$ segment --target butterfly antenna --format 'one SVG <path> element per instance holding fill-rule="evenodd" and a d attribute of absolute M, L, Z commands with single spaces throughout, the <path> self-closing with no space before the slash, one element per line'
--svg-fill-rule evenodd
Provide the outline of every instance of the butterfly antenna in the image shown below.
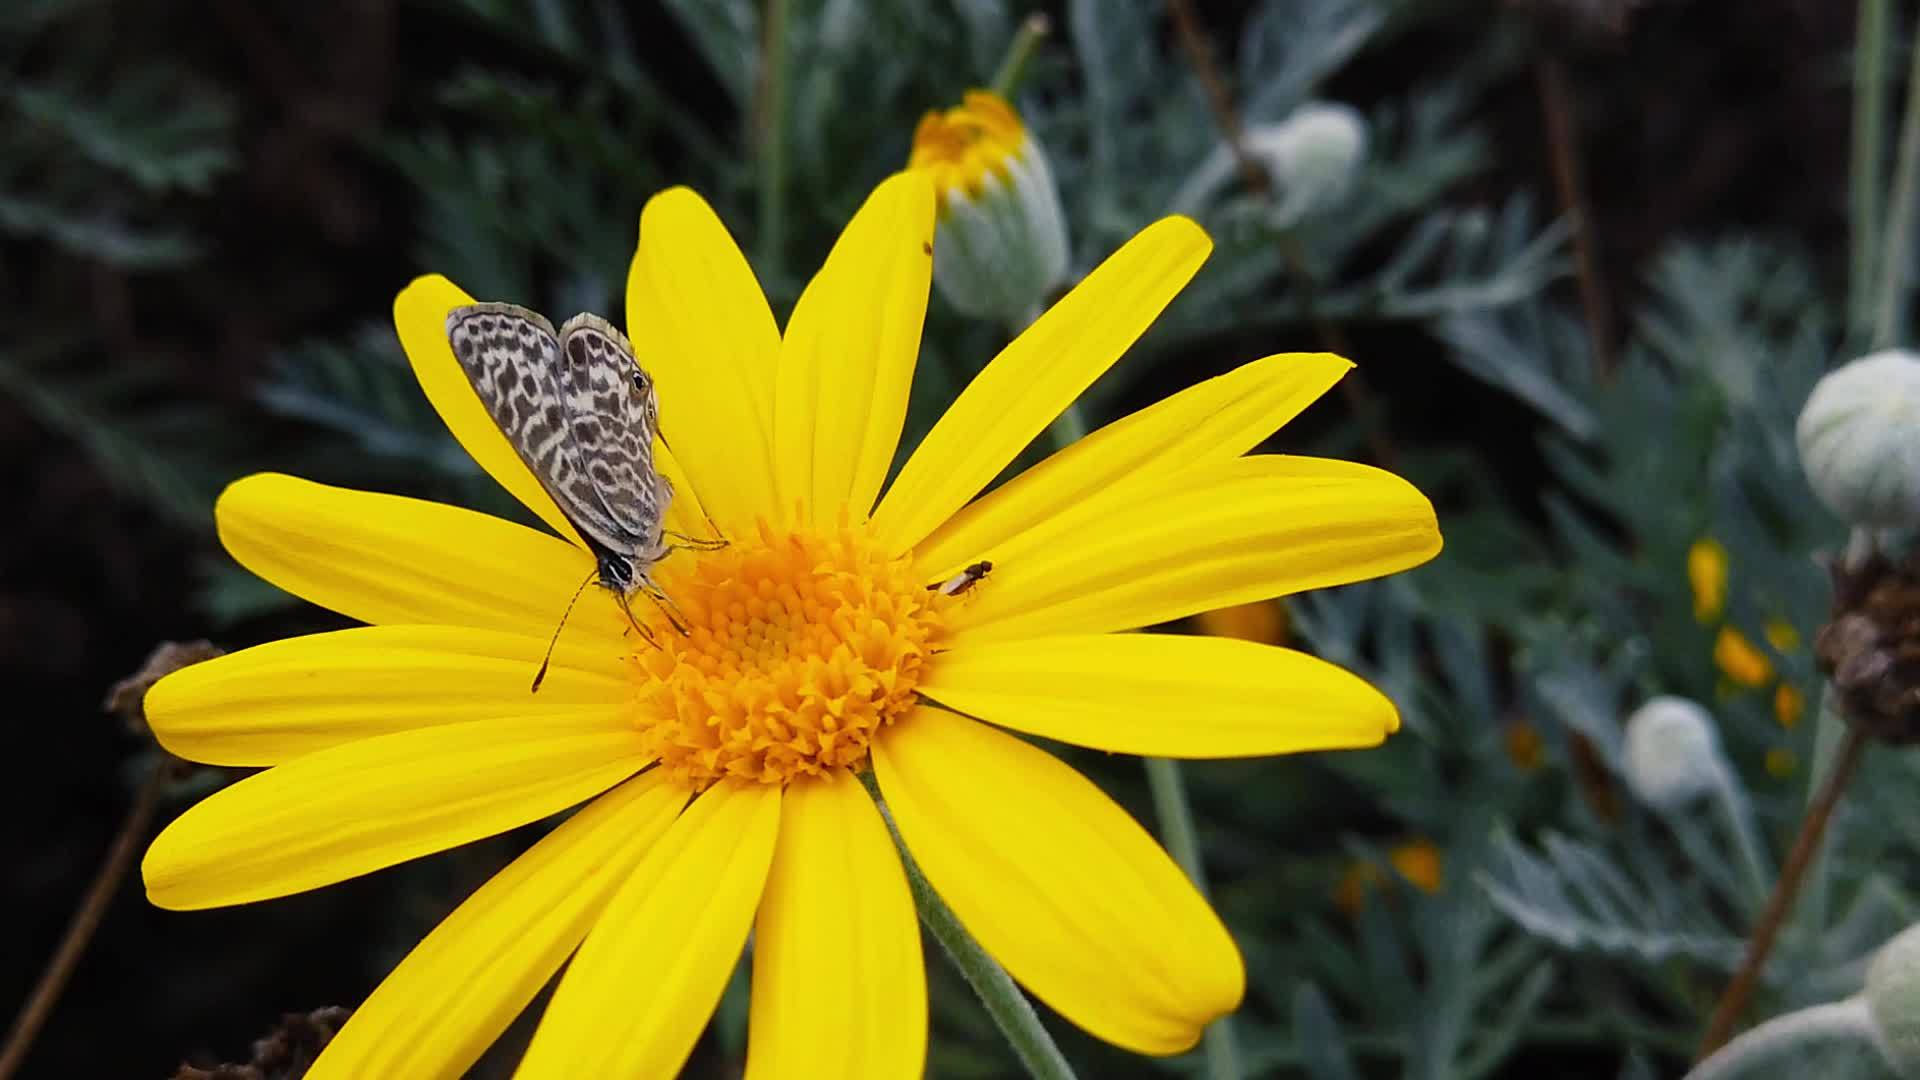
<path fill-rule="evenodd" d="M 593 580 L 597 573 L 597 568 L 594 573 L 590 573 L 572 595 L 560 621 L 552 635 L 540 666 L 533 679 L 530 688 L 530 693 L 537 693 L 549 669 L 552 654 L 557 644 L 558 638 L 579 597 Z"/>

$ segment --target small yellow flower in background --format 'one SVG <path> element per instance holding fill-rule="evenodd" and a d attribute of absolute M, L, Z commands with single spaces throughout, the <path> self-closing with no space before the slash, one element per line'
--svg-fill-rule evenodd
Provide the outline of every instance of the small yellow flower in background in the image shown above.
<path fill-rule="evenodd" d="M 1792 776 L 1798 770 L 1798 756 L 1791 750 L 1783 747 L 1768 749 L 1764 758 L 1764 767 L 1769 774 L 1779 779 L 1785 779 Z"/>
<path fill-rule="evenodd" d="M 1732 685 L 1749 690 L 1774 686 L 1773 709 L 1780 724 L 1791 729 L 1804 714 L 1804 697 L 1798 689 L 1782 681 L 1775 686 L 1777 672 L 1770 657 L 1744 634 L 1730 625 L 1722 624 L 1716 634 L 1713 650 L 1714 664 Z M 1724 615 L 1728 575 L 1728 559 L 1725 547 L 1711 537 L 1696 541 L 1688 551 L 1687 567 L 1696 620 L 1707 626 L 1717 621 Z M 1777 616 L 1767 619 L 1762 630 L 1768 642 L 1778 653 L 1792 653 L 1802 645 L 1797 631 L 1784 619 Z"/>
<path fill-rule="evenodd" d="M 1428 895 L 1437 894 L 1444 885 L 1444 863 L 1442 850 L 1431 840 L 1424 837 L 1414 837 L 1396 844 L 1387 851 L 1387 861 L 1397 875 Z M 1369 892 L 1390 887 L 1393 879 L 1382 880 L 1381 868 L 1373 860 L 1357 859 L 1348 865 L 1334 891 L 1334 904 L 1349 916 L 1358 915 Z"/>
<path fill-rule="evenodd" d="M 1377 745 L 1399 724 L 1391 701 L 1353 674 L 1293 650 L 1224 638 L 1128 632 L 1195 613 L 1394 572 L 1428 560 L 1441 546 L 1431 504 L 1403 479 L 1356 463 L 1246 452 L 1336 383 L 1351 365 L 1328 354 L 1270 355 L 1106 426 L 976 500 L 1007 464 L 1132 345 L 1200 267 L 1211 243 L 1192 221 L 1172 217 L 1145 228 L 985 366 L 886 485 L 905 417 L 929 286 L 936 197 L 923 173 L 884 182 L 859 209 L 781 331 L 740 249 L 705 201 L 682 188 L 647 204 L 626 294 L 629 334 L 657 384 L 664 437 L 655 461 L 676 486 L 668 528 L 731 541 L 720 551 L 677 550 L 652 570 L 692 627 L 684 638 L 648 609 L 655 647 L 630 637 L 618 602 L 598 588 L 581 595 L 537 696 L 527 686 L 551 632 L 595 559 L 486 413 L 447 345 L 447 312 L 473 300 L 444 277 L 419 278 L 395 300 L 396 330 L 427 396 L 467 451 L 553 533 L 454 507 L 263 473 L 234 483 L 215 509 L 227 551 L 263 579 L 370 626 L 271 642 L 163 678 L 145 699 L 154 734 L 182 758 L 265 770 L 203 800 L 162 831 L 142 863 L 150 900 L 180 910 L 251 902 L 316 888 L 583 807 L 461 903 L 373 992 L 314 1065 L 309 1078 L 460 1076 L 565 964 L 519 1076 L 671 1076 L 705 1027 L 751 930 L 754 939 L 746 1076 L 920 1076 L 928 1022 L 919 930 L 899 855 L 858 773 L 871 769 L 907 847 L 966 930 L 1035 996 L 1094 1036 L 1143 1054 L 1179 1053 L 1242 998 L 1245 971 L 1233 940 L 1189 880 L 1139 824 L 1092 783 L 1014 731 L 1113 752 L 1207 759 Z M 992 574 L 956 597 L 928 588 L 984 558 Z"/>
<path fill-rule="evenodd" d="M 1047 156 L 1008 102 L 986 90 L 966 92 L 961 106 L 925 114 L 915 133 L 907 168 L 927 175 L 939 200 L 938 235 L 934 255 L 934 279 L 944 298 L 963 314 L 1024 326 L 1068 275 L 1069 247 L 1065 217 Z"/>
<path fill-rule="evenodd" d="M 1796 687 L 1783 682 L 1776 687 L 1773 700 L 1775 716 L 1782 727 L 1791 729 L 1797 725 L 1804 715 L 1805 709 L 1805 697 Z"/>
<path fill-rule="evenodd" d="M 1537 728 L 1527 721 L 1522 720 L 1509 723 L 1503 728 L 1503 744 L 1508 759 L 1522 772 L 1530 772 L 1540 767 L 1544 762 L 1545 752 L 1544 740 Z"/>
<path fill-rule="evenodd" d="M 1730 626 L 1722 626 L 1716 636 L 1713 652 L 1714 663 L 1725 677 L 1738 686 L 1750 689 L 1764 687 L 1773 681 L 1775 673 L 1771 659 L 1746 636 Z"/>
<path fill-rule="evenodd" d="M 1705 625 L 1719 619 L 1724 612 L 1728 571 L 1728 555 L 1723 545 L 1711 538 L 1702 538 L 1691 545 L 1687 558 L 1687 571 L 1693 595 L 1693 607 L 1695 620 Z"/>
<path fill-rule="evenodd" d="M 1290 617 L 1282 600 L 1269 599 L 1202 612 L 1193 619 L 1198 630 L 1204 634 L 1276 645 L 1287 643 Z"/>

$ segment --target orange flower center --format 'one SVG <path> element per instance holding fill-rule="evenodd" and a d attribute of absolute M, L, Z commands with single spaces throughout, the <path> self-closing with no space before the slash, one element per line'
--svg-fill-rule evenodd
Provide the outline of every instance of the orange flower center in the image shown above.
<path fill-rule="evenodd" d="M 980 195 L 989 175 L 1007 175 L 1008 161 L 1021 155 L 1027 134 L 1017 114 L 1001 97 L 986 91 L 970 91 L 964 96 L 963 104 L 944 111 L 931 111 L 922 118 L 914 136 L 908 168 L 927 172 L 944 207 L 950 192 L 957 190 L 971 196 Z"/>
<path fill-rule="evenodd" d="M 914 706 L 916 686 L 942 629 L 941 612 L 950 599 L 913 578 L 907 557 L 889 558 L 857 527 L 824 534 L 783 533 L 761 522 L 756 536 L 738 537 L 715 552 L 678 552 L 654 568 L 654 578 L 674 602 L 691 632 L 683 636 L 641 597 L 633 603 L 658 645 L 638 647 L 632 660 L 640 670 L 638 719 L 662 767 L 692 791 L 702 790 L 722 777 L 773 784 L 864 763 L 871 739 Z"/>

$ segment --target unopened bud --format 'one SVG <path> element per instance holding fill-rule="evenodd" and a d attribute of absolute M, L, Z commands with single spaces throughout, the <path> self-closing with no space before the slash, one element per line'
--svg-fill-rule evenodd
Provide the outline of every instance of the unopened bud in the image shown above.
<path fill-rule="evenodd" d="M 1675 696 L 1660 696 L 1649 700 L 1627 718 L 1624 755 L 1627 782 L 1642 801 L 1658 809 L 1672 810 L 1712 790 L 1720 782 L 1725 764 L 1710 714 L 1696 702 Z"/>
<path fill-rule="evenodd" d="M 1920 925 L 1902 931 L 1882 946 L 1874 956 L 1867 970 L 1865 994 L 1872 1019 L 1875 1042 L 1893 1068 L 1903 1077 L 1920 1077 Z"/>
<path fill-rule="evenodd" d="M 1851 525 L 1885 528 L 1920 526 L 1920 441 L 1913 436 L 1920 428 L 1920 355 L 1890 348 L 1852 361 L 1827 374 L 1817 383 L 1799 417 L 1795 434 L 1803 466 L 1814 492 L 1832 510 Z"/>
<path fill-rule="evenodd" d="M 1364 119 L 1357 109 L 1341 104 L 1311 103 L 1300 106 L 1283 122 L 1249 128 L 1245 138 L 1247 150 L 1266 168 L 1274 183 L 1279 203 L 1273 214 L 1277 221 L 1290 223 L 1337 205 L 1348 192 L 1353 176 L 1366 153 L 1367 133 Z"/>
<path fill-rule="evenodd" d="M 1044 152 L 1007 101 L 988 91 L 970 91 L 958 107 L 926 114 L 916 131 L 908 167 L 928 173 L 941 203 L 934 250 L 934 279 L 942 295 L 964 314 L 1023 326 L 1066 278 L 1069 254 L 1065 220 L 1053 174 Z"/>

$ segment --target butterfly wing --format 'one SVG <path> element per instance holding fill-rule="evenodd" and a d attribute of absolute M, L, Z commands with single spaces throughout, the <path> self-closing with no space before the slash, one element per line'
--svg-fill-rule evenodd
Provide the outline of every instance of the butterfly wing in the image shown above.
<path fill-rule="evenodd" d="M 566 516 L 590 543 L 616 553 L 631 553 L 631 540 L 600 498 L 584 464 L 590 460 L 576 443 L 561 361 L 561 340 L 548 320 L 534 312 L 508 303 L 485 303 L 455 308 L 446 318 L 450 348 L 488 412 L 523 461 Z"/>
<path fill-rule="evenodd" d="M 571 318 L 560 328 L 561 382 L 572 439 L 585 466 L 586 485 L 627 543 L 642 572 L 666 553 L 661 525 L 673 494 L 671 484 L 653 465 L 653 443 L 657 430 L 657 406 L 652 381 L 640 366 L 626 337 L 606 320 L 588 313 Z"/>

